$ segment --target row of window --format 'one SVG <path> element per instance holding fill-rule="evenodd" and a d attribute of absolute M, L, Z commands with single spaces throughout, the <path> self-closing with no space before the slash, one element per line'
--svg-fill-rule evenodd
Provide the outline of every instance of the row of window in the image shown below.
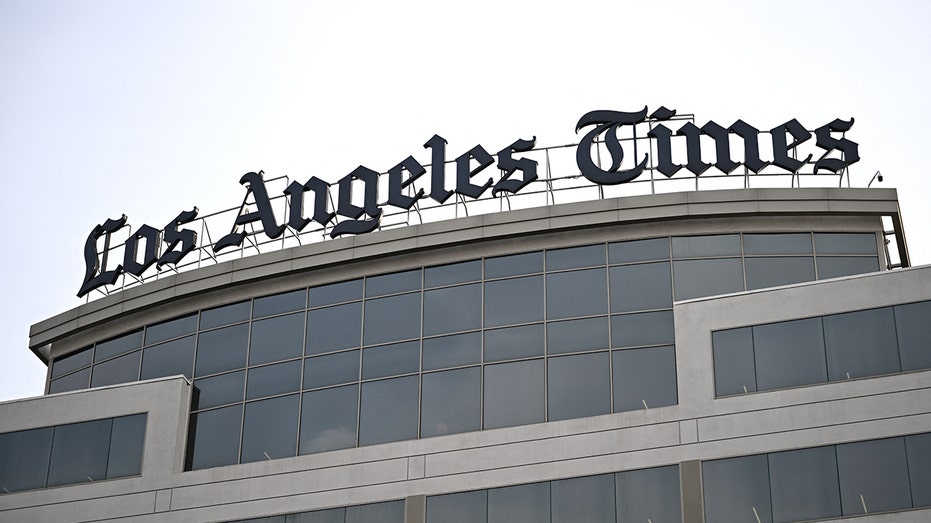
<path fill-rule="evenodd" d="M 716 395 L 721 396 L 908 371 L 931 368 L 931 301 L 906 304 L 714 332 L 712 336 Z"/>
<path fill-rule="evenodd" d="M 405 523 L 405 506 L 403 500 L 385 502 L 297 513 L 240 520 L 231 523 L 380 523 Z"/>
<path fill-rule="evenodd" d="M 0 434 L 0 493 L 4 493 L 140 475 L 146 424 L 146 413 L 128 416 L 96 420 Z"/>

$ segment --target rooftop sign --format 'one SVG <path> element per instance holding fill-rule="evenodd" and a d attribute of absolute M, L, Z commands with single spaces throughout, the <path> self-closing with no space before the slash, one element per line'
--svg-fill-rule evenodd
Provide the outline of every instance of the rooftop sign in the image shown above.
<path fill-rule="evenodd" d="M 206 249 L 214 260 L 221 251 L 241 247 L 248 236 L 261 234 L 273 240 L 286 233 L 299 234 L 315 221 L 331 237 L 369 233 L 381 226 L 386 206 L 408 211 L 429 200 L 441 205 L 453 196 L 462 201 L 483 199 L 490 189 L 492 199 L 516 195 L 539 178 L 539 161 L 532 158 L 537 138 L 517 139 L 492 155 L 480 143 L 448 162 L 445 139 L 435 134 L 422 146 L 430 151 L 429 190 L 416 188 L 428 168 L 409 155 L 383 174 L 361 165 L 332 185 L 314 176 L 303 183 L 294 180 L 279 194 L 271 196 L 262 172 L 248 172 L 238 180 L 247 190 L 228 232 L 215 242 L 199 245 L 197 231 L 184 227 L 197 219 L 198 209 L 180 212 L 161 230 L 144 224 L 130 234 L 123 245 L 122 262 L 107 269 L 112 234 L 128 226 L 126 215 L 95 226 L 86 239 L 84 253 L 86 272 L 77 297 L 116 283 L 122 274 L 133 275 L 140 283 L 154 264 L 157 270 L 176 267 L 196 248 Z M 811 165 L 815 175 L 825 171 L 837 175 L 859 160 L 858 145 L 843 136 L 855 122 L 837 119 L 810 132 L 795 119 L 763 132 L 741 120 L 724 127 L 710 120 L 700 128 L 690 120 L 674 131 L 666 126 L 684 119 L 663 106 L 649 114 L 646 107 L 636 112 L 601 110 L 585 113 L 577 123 L 576 132 L 588 129 L 575 150 L 577 173 L 596 186 L 612 186 L 634 182 L 646 172 L 671 178 L 683 169 L 698 178 L 712 167 L 726 175 L 743 166 L 746 174 L 758 174 L 766 168 L 776 169 L 786 174 L 797 174 L 804 166 Z M 811 141 L 823 154 L 798 159 L 798 147 Z M 275 212 L 272 200 L 283 197 L 287 203 L 284 215 Z M 455 185 L 448 186 L 447 165 L 454 165 Z M 499 172 L 497 178 L 481 173 L 494 164 Z M 611 163 L 604 167 L 600 161 L 604 149 Z M 379 194 L 379 186 L 387 185 L 387 198 Z M 761 159 L 761 144 L 772 152 Z M 733 143 L 741 154 L 735 160 L 732 149 Z M 362 197 L 353 197 L 353 189 L 362 191 Z M 98 242 L 103 241 L 102 257 L 98 252 Z M 761 140 L 761 134 L 769 134 L 770 140 Z"/>

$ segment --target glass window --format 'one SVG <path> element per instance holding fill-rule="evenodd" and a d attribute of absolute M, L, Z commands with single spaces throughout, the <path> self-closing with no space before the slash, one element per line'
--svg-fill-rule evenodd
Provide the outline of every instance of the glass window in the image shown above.
<path fill-rule="evenodd" d="M 286 515 L 285 523 L 345 523 L 345 508 L 330 509 Z"/>
<path fill-rule="evenodd" d="M 192 409 L 197 410 L 230 403 L 242 401 L 245 378 L 245 370 L 194 380 L 194 394 L 192 404 Z"/>
<path fill-rule="evenodd" d="M 913 504 L 914 507 L 924 507 L 931 506 L 931 433 L 905 436 L 909 474 Z"/>
<path fill-rule="evenodd" d="M 197 328 L 197 314 L 192 314 L 153 325 L 148 325 L 145 330 L 145 345 L 152 345 L 170 339 L 189 334 L 194 333 Z"/>
<path fill-rule="evenodd" d="M 141 375 L 141 380 L 181 374 L 190 379 L 193 375 L 195 336 L 191 336 L 144 348 Z"/>
<path fill-rule="evenodd" d="M 89 388 L 91 368 L 89 367 L 84 369 L 60 378 L 52 380 L 49 385 L 49 394 L 52 394 Z"/>
<path fill-rule="evenodd" d="M 878 259 L 874 257 L 816 257 L 817 263 L 818 279 L 826 279 L 861 274 L 878 271 L 879 269 Z"/>
<path fill-rule="evenodd" d="M 749 258 L 745 259 L 747 290 L 750 290 L 806 282 L 815 280 L 814 257 L 785 257 L 759 258 Z"/>
<path fill-rule="evenodd" d="M 481 430 L 481 367 L 467 368 L 424 374 L 422 380 L 421 437 L 427 437 L 478 430 Z"/>
<path fill-rule="evenodd" d="M 420 341 L 415 341 L 364 349 L 362 361 L 362 379 L 371 379 L 418 372 L 420 363 Z"/>
<path fill-rule="evenodd" d="M 221 307 L 205 310 L 201 312 L 200 329 L 203 330 L 248 320 L 251 312 L 251 300 Z"/>
<path fill-rule="evenodd" d="M 727 258 L 724 259 L 674 261 L 674 284 L 676 300 L 681 300 L 744 291 L 742 260 L 738 258 Z"/>
<path fill-rule="evenodd" d="M 487 490 L 478 490 L 469 492 L 432 496 L 428 496 L 426 500 L 426 523 L 486 523 L 487 499 Z"/>
<path fill-rule="evenodd" d="M 672 237 L 672 254 L 674 258 L 691 258 L 732 255 L 736 256 L 741 254 L 740 236 L 736 234 L 729 235 L 718 235 L 698 236 L 676 237 Z"/>
<path fill-rule="evenodd" d="M 360 350 L 350 351 L 304 359 L 304 388 L 309 389 L 358 381 L 360 374 Z"/>
<path fill-rule="evenodd" d="M 587 246 L 568 248 L 549 250 L 545 252 L 546 270 L 549 271 L 598 266 L 605 266 L 606 255 L 605 244 L 596 244 Z"/>
<path fill-rule="evenodd" d="M 490 362 L 544 355 L 545 343 L 544 324 L 530 325 L 485 331 L 484 335 L 485 343 L 485 362 Z"/>
<path fill-rule="evenodd" d="M 0 434 L 0 490 L 11 492 L 45 487 L 47 483 L 47 476 L 52 445 L 53 427 L 40 428 Z"/>
<path fill-rule="evenodd" d="M 487 429 L 536 423 L 545 421 L 544 360 L 539 359 L 527 361 L 484 366 L 484 428 Z"/>
<path fill-rule="evenodd" d="M 677 404 L 677 392 L 675 350 L 673 346 L 642 349 L 630 349 L 613 352 L 612 359 L 614 382 L 614 411 L 618 412 L 673 405 Z"/>
<path fill-rule="evenodd" d="M 705 522 L 738 523 L 751 522 L 772 523 L 769 474 L 767 456 L 764 454 L 702 462 L 702 481 L 705 515 Z"/>
<path fill-rule="evenodd" d="M 548 367 L 548 420 L 550 421 L 592 416 L 610 413 L 611 388 L 610 383 L 609 357 L 607 352 L 549 358 L 547 363 Z"/>
<path fill-rule="evenodd" d="M 550 274 L 546 275 L 546 302 L 548 319 L 556 319 L 607 313 L 607 285 L 606 272 L 605 268 L 600 268 Z"/>
<path fill-rule="evenodd" d="M 345 523 L 403 523 L 405 516 L 405 502 L 402 500 L 346 507 L 346 518 Z"/>
<path fill-rule="evenodd" d="M 421 336 L 421 293 L 413 293 L 402 295 L 369 300 L 365 302 L 364 330 L 364 344 L 370 345 L 415 338 Z"/>
<path fill-rule="evenodd" d="M 608 249 L 609 263 L 613 264 L 661 260 L 668 260 L 670 257 L 670 242 L 668 237 L 650 239 L 629 241 L 614 243 L 609 244 Z"/>
<path fill-rule="evenodd" d="M 906 457 L 905 443 L 903 438 L 892 438 L 840 445 L 836 447 L 837 463 L 843 511 L 844 515 L 850 515 L 880 512 L 912 507 L 912 502 L 909 487 L 908 467 Z"/>
<path fill-rule="evenodd" d="M 829 377 L 831 381 L 890 373 L 900 371 L 893 311 L 891 307 L 825 316 L 823 322 Z"/>
<path fill-rule="evenodd" d="M 898 344 L 902 368 L 903 371 L 931 368 L 931 315 L 931 301 L 895 306 L 894 311 Z"/>
<path fill-rule="evenodd" d="M 55 378 L 91 364 L 93 356 L 93 351 L 91 346 L 86 348 L 58 358 L 53 360 L 51 377 Z"/>
<path fill-rule="evenodd" d="M 757 384 L 759 389 L 764 390 L 827 382 L 827 375 L 821 318 L 810 318 L 753 327 L 753 344 L 755 351 Z"/>
<path fill-rule="evenodd" d="M 141 347 L 143 335 L 141 328 L 140 330 L 103 342 L 97 343 L 95 349 L 94 361 L 97 362 L 105 360 L 118 355 L 123 354 Z"/>
<path fill-rule="evenodd" d="M 515 523 L 550 522 L 550 482 L 544 482 L 531 484 L 492 489 L 488 490 L 488 523 Z"/>
<path fill-rule="evenodd" d="M 592 350 L 605 349 L 609 347 L 608 322 L 608 317 L 598 317 L 574 320 L 551 322 L 546 325 L 547 335 L 547 354 L 556 354 Z"/>
<path fill-rule="evenodd" d="M 467 333 L 441 337 L 424 339 L 422 350 L 423 370 L 432 370 L 480 363 L 482 352 L 482 332 L 477 332 Z"/>
<path fill-rule="evenodd" d="M 488 279 L 539 273 L 543 272 L 544 264 L 544 257 L 542 251 L 498 257 L 490 258 L 485 258 L 485 278 Z"/>
<path fill-rule="evenodd" d="M 363 279 L 359 279 L 309 288 L 309 307 L 316 307 L 333 304 L 362 299 L 363 295 Z"/>
<path fill-rule="evenodd" d="M 303 310 L 306 305 L 306 301 L 307 289 L 301 289 L 295 291 L 269 296 L 254 299 L 253 312 L 253 318 L 259 318 L 292 311 Z"/>
<path fill-rule="evenodd" d="M 482 280 L 482 261 L 479 259 L 463 262 L 440 266 L 426 268 L 424 274 L 425 288 L 429 288 L 456 284 Z"/>
<path fill-rule="evenodd" d="M 372 297 L 398 293 L 407 291 L 420 290 L 422 285 L 422 279 L 421 268 L 407 271 L 375 276 L 366 278 L 366 297 Z"/>
<path fill-rule="evenodd" d="M 244 463 L 296 456 L 299 402 L 299 396 L 295 394 L 287 396 L 246 403 L 243 426 L 241 463 Z"/>
<path fill-rule="evenodd" d="M 112 420 L 112 429 L 110 441 L 109 456 L 107 462 L 107 478 L 133 476 L 141 474 L 141 465 L 144 448 L 147 415 L 143 414 L 119 417 Z"/>
<path fill-rule="evenodd" d="M 107 462 L 109 451 L 112 419 L 106 419 L 55 426 L 48 476 L 48 486 L 53 486 L 102 480 L 107 478 Z"/>
<path fill-rule="evenodd" d="M 360 346 L 361 342 L 362 316 L 362 302 L 355 302 L 346 304 L 309 311 L 307 320 L 306 353 L 311 355 Z"/>
<path fill-rule="evenodd" d="M 206 332 L 199 333 L 196 355 L 195 376 L 202 376 L 245 367 L 249 327 L 248 323 L 233 326 Z"/>
<path fill-rule="evenodd" d="M 544 314 L 544 303 L 543 276 L 537 276 L 524 277 L 485 283 L 484 325 L 490 327 L 537 321 L 542 321 Z"/>
<path fill-rule="evenodd" d="M 752 332 L 750 327 L 712 332 L 715 387 L 716 395 L 721 396 L 751 392 L 757 390 L 756 382 Z"/>
<path fill-rule="evenodd" d="M 408 376 L 379 381 L 363 383 L 362 391 L 359 439 L 361 446 L 417 438 L 418 428 L 419 376 Z"/>
<path fill-rule="evenodd" d="M 560 480 L 551 482 L 552 523 L 615 523 L 615 483 L 613 474 L 600 475 Z M 653 519 L 658 522 L 662 520 Z"/>
<path fill-rule="evenodd" d="M 621 472 L 616 474 L 617 522 L 681 522 L 679 469 L 677 465 Z M 708 519 L 708 521 L 725 521 Z"/>
<path fill-rule="evenodd" d="M 304 323 L 305 313 L 297 313 L 252 322 L 251 339 L 251 344 L 249 352 L 249 361 L 250 365 L 265 363 L 298 357 L 302 356 L 303 351 Z"/>
<path fill-rule="evenodd" d="M 141 351 L 137 351 L 97 364 L 93 367 L 91 387 L 97 387 L 122 383 L 137 381 L 139 376 Z"/>
<path fill-rule="evenodd" d="M 841 515 L 835 451 L 834 446 L 796 450 L 769 454 L 769 467 L 771 487 L 773 518 L 774 522 L 786 522 L 835 517 Z"/>
<path fill-rule="evenodd" d="M 243 406 L 240 404 L 200 413 L 192 415 L 189 427 L 189 449 L 187 455 L 188 465 L 187 469 L 194 470 L 229 465 L 237 463 L 240 445 L 240 432 L 239 427 L 241 423 Z"/>
<path fill-rule="evenodd" d="M 790 234 L 779 233 L 775 234 L 744 234 L 743 238 L 744 244 L 744 254 L 749 256 L 756 255 L 781 255 L 804 254 L 812 254 L 812 241 L 811 234 L 807 233 Z"/>
<path fill-rule="evenodd" d="M 482 324 L 482 289 L 480 283 L 425 291 L 424 296 L 424 335 L 432 335 L 463 331 L 481 328 Z"/>
<path fill-rule="evenodd" d="M 674 320 L 673 311 L 652 312 L 611 316 L 612 342 L 612 347 L 627 347 L 647 345 L 668 344 L 674 343 L 675 337 Z"/>
<path fill-rule="evenodd" d="M 352 447 L 356 447 L 356 436 L 359 385 L 350 385 L 341 387 L 303 393 L 301 414 L 300 455 Z"/>
<path fill-rule="evenodd" d="M 875 233 L 814 233 L 815 252 L 819 255 L 826 254 L 852 254 L 877 255 L 877 241 Z"/>
<path fill-rule="evenodd" d="M 282 363 L 251 368 L 248 371 L 246 393 L 246 399 L 253 399 L 300 390 L 301 381 L 302 361 L 296 360 Z"/>
<path fill-rule="evenodd" d="M 628 312 L 640 310 L 672 308 L 672 294 L 671 271 L 669 262 L 652 263 L 610 267 L 611 307 L 611 312 Z"/>

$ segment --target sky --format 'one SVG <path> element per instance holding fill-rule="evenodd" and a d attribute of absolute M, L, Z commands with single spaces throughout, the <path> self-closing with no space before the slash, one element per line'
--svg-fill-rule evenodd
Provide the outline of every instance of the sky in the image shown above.
<path fill-rule="evenodd" d="M 183 210 L 219 211 L 239 205 L 245 193 L 238 180 L 245 172 L 264 170 L 267 177 L 286 175 L 303 182 L 313 175 L 332 183 L 362 164 L 382 173 L 408 155 L 430 162 L 422 146 L 434 133 L 444 136 L 452 153 L 481 143 L 494 152 L 518 139 L 536 136 L 538 147 L 576 143 L 575 124 L 584 113 L 598 109 L 632 111 L 663 106 L 695 114 L 698 125 L 711 120 L 726 126 L 740 118 L 763 130 L 796 118 L 811 129 L 837 118 L 857 120 L 847 137 L 860 144 L 861 161 L 851 167 L 851 184 L 864 187 L 878 169 L 884 174 L 883 187 L 897 187 L 913 265 L 931 263 L 931 235 L 926 230 L 931 182 L 919 163 L 927 152 L 931 114 L 927 86 L 931 84 L 931 1 L 707 1 L 631 2 L 622 0 L 567 2 L 487 0 L 452 3 L 430 1 L 130 1 L 0 0 L 0 160 L 6 224 L 0 231 L 0 295 L 5 297 L 0 316 L 0 401 L 43 394 L 45 367 L 28 349 L 29 326 L 82 304 L 76 295 L 84 276 L 83 245 L 93 226 L 126 213 L 132 226 L 165 224 Z"/>

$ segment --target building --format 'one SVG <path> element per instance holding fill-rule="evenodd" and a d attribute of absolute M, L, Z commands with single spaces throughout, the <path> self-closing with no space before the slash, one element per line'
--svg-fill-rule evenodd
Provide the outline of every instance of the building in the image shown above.
<path fill-rule="evenodd" d="M 30 348 L 49 365 L 47 395 L 0 403 L 0 521 L 293 521 L 327 522 L 604 521 L 661 523 L 807 521 L 912 522 L 931 521 L 931 266 L 910 267 L 894 189 L 813 188 L 771 189 L 758 188 L 629 196 L 538 207 L 410 226 L 260 254 L 165 277 L 101 298 L 32 326 Z"/>

